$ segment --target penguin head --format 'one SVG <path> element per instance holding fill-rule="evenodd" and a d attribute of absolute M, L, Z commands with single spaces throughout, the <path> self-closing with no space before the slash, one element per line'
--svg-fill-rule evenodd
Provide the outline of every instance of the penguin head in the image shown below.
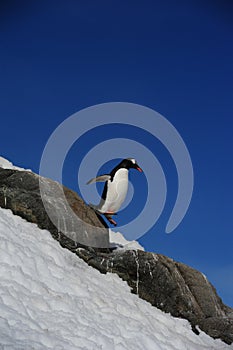
<path fill-rule="evenodd" d="M 138 165 L 137 161 L 133 158 L 127 158 L 123 160 L 122 161 L 119 165 L 119 168 L 125 168 L 129 170 L 131 168 L 135 169 L 141 172 L 142 172 L 142 170 L 140 166 Z"/>

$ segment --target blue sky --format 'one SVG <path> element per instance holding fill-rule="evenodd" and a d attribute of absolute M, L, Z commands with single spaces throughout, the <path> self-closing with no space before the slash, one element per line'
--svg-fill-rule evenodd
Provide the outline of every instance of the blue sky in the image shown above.
<path fill-rule="evenodd" d="M 156 110 L 168 119 L 180 133 L 190 152 L 194 170 L 195 183 L 192 201 L 186 216 L 177 229 L 169 235 L 164 232 L 177 192 L 177 178 L 173 162 L 163 145 L 141 132 L 124 127 L 97 130 L 73 146 L 68 155 L 64 170 L 64 183 L 77 191 L 77 170 L 80 162 L 89 148 L 107 138 L 108 134 L 139 139 L 156 154 L 165 172 L 168 186 L 168 196 L 164 211 L 156 224 L 140 241 L 147 250 L 167 255 L 204 272 L 217 289 L 224 302 L 233 307 L 233 234 L 232 213 L 233 209 L 232 120 L 233 89 L 232 8 L 231 1 L 181 1 L 84 1 L 16 1 L 11 0 L 0 3 L 0 72 L 1 154 L 16 164 L 38 172 L 42 152 L 47 140 L 56 127 L 73 113 L 95 104 L 118 101 L 136 103 Z M 118 215 L 118 223 L 124 223 L 141 210 L 141 203 L 145 201 L 146 175 L 131 171 L 135 196 L 129 206 Z M 116 165 L 114 160 L 102 166 L 104 172 Z"/>

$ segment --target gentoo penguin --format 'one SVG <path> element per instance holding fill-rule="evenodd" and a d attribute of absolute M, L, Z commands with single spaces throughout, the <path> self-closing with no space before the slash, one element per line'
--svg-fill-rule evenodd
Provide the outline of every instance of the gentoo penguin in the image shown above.
<path fill-rule="evenodd" d="M 116 215 L 118 211 L 125 199 L 127 193 L 128 187 L 128 172 L 130 168 L 136 169 L 141 172 L 143 171 L 139 166 L 134 158 L 128 158 L 123 160 L 108 174 L 102 175 L 92 179 L 87 182 L 87 184 L 91 184 L 97 182 L 105 182 L 104 190 L 103 191 L 101 200 L 99 205 L 95 205 L 89 204 L 93 209 L 99 213 L 104 215 L 109 222 L 115 226 L 118 224 L 112 219 L 112 215 Z"/>

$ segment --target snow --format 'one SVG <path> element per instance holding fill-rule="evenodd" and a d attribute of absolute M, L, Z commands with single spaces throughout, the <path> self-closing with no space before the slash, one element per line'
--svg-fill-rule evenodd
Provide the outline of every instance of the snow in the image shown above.
<path fill-rule="evenodd" d="M 8 160 L 0 156 L 0 167 L 6 169 L 10 169 L 22 171 L 31 171 L 30 169 L 26 169 L 19 167 L 15 166 Z"/>
<path fill-rule="evenodd" d="M 177 319 L 157 309 L 130 292 L 130 287 L 116 275 L 112 274 L 103 275 L 89 266 L 74 254 L 60 246 L 58 242 L 53 239 L 48 231 L 39 229 L 35 224 L 28 223 L 8 210 L 0 208 L 0 273 L 1 277 L 0 292 L 0 350 L 7 350 L 82 350 L 115 350 L 197 350 L 210 349 L 214 350 L 233 349 L 233 345 L 229 346 L 219 340 L 212 339 L 203 332 L 198 336 L 193 333 L 189 324 L 186 320 Z M 119 239 L 122 245 L 122 237 L 118 236 Z"/>
<path fill-rule="evenodd" d="M 143 250 L 144 252 L 144 248 L 136 241 L 130 241 L 126 240 L 124 236 L 119 232 L 115 232 L 110 229 L 109 230 L 109 235 L 110 245 L 114 247 L 117 247 L 118 250 L 122 249 L 123 250 L 134 250 L 132 249 L 139 250 Z"/>

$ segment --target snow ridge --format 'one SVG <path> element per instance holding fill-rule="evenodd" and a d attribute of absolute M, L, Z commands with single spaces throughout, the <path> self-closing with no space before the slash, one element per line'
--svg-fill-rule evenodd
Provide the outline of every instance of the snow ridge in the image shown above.
<path fill-rule="evenodd" d="M 11 162 L 8 160 L 0 156 L 0 167 L 4 169 L 10 169 L 22 171 L 31 171 L 30 169 L 26 169 L 19 167 L 13 165 L 12 162 Z"/>

